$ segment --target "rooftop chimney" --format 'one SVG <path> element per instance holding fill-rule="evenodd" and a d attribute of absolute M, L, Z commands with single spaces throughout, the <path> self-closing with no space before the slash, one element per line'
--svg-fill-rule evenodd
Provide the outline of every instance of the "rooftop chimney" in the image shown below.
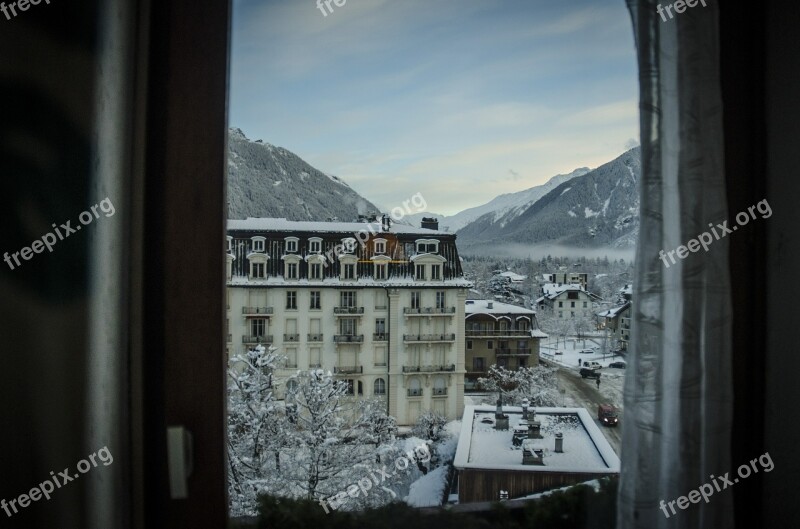
<path fill-rule="evenodd" d="M 493 301 L 488 301 L 487 304 L 487 308 L 489 309 L 493 309 Z"/>
<path fill-rule="evenodd" d="M 421 228 L 426 229 L 434 230 L 438 230 L 439 226 L 438 225 L 438 218 L 427 217 L 423 217 L 421 221 Z"/>
<path fill-rule="evenodd" d="M 559 432 L 555 434 L 555 452 L 558 453 L 563 453 L 563 434 Z"/>
<path fill-rule="evenodd" d="M 527 420 L 528 420 L 528 406 L 529 402 L 527 398 L 524 398 L 522 402 L 522 419 Z"/>
<path fill-rule="evenodd" d="M 388 232 L 390 231 L 391 223 L 391 219 L 389 215 L 385 214 L 383 214 L 382 219 L 382 231 L 384 232 Z"/>

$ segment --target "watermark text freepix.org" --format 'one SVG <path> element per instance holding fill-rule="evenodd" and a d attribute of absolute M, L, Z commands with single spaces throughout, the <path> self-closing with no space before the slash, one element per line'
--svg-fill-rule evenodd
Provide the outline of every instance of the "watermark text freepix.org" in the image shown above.
<path fill-rule="evenodd" d="M 77 473 L 70 473 L 70 469 L 66 468 L 57 474 L 52 471 L 50 472 L 51 478 L 47 479 L 31 489 L 28 493 L 21 494 L 19 497 L 12 499 L 7 502 L 4 498 L 0 500 L 0 506 L 5 512 L 8 517 L 19 512 L 17 505 L 20 509 L 28 507 L 31 503 L 39 500 L 43 497 L 49 501 L 50 495 L 57 489 L 78 478 L 93 468 L 98 466 L 98 459 L 104 466 L 108 466 L 113 463 L 113 456 L 107 446 L 89 455 L 76 464 Z"/>
<path fill-rule="evenodd" d="M 395 497 L 396 493 L 381 484 L 401 472 L 406 472 L 412 462 L 417 462 L 425 463 L 431 459 L 431 454 L 427 444 L 421 444 L 395 460 L 394 469 L 389 473 L 385 464 L 381 468 L 369 472 L 369 475 L 350 485 L 340 492 L 318 501 L 326 513 L 330 512 L 328 507 L 335 510 L 339 508 L 351 498 L 356 498 L 362 493 L 366 496 L 373 486 L 378 487 Z"/>
<path fill-rule="evenodd" d="M 702 247 L 706 252 L 711 243 L 724 237 L 732 233 L 737 230 L 739 226 L 745 226 L 751 219 L 756 220 L 755 209 L 761 214 L 761 218 L 765 219 L 772 216 L 772 209 L 765 198 L 753 206 L 748 207 L 747 211 L 739 212 L 735 217 L 737 224 L 729 228 L 727 220 L 715 226 L 713 223 L 708 223 L 712 233 L 704 232 L 695 239 L 691 239 L 685 246 L 681 245 L 676 249 L 667 251 L 661 250 L 659 256 L 666 268 L 669 268 L 668 257 L 672 265 L 676 263 L 674 255 L 681 259 L 685 259 L 689 254 L 697 252 Z"/>
<path fill-rule="evenodd" d="M 757 461 L 766 474 L 774 469 L 774 464 L 768 452 L 760 456 L 751 460 L 748 464 L 741 465 L 737 470 L 738 476 L 732 480 L 727 477 L 731 472 L 726 472 L 723 476 L 715 477 L 713 474 L 709 476 L 713 483 L 705 483 L 696 489 L 690 491 L 687 495 L 668 502 L 660 500 L 660 508 L 667 519 L 672 515 L 668 513 L 667 506 L 673 515 L 676 515 L 675 505 L 676 503 L 679 509 L 684 510 L 691 504 L 699 503 L 701 499 L 708 503 L 711 496 L 716 492 L 720 492 L 730 487 L 739 482 L 739 478 L 744 479 L 755 473 L 758 473 L 759 469 L 756 465 Z"/>
<path fill-rule="evenodd" d="M 87 225 L 100 216 L 98 212 L 98 208 L 104 213 L 106 218 L 115 215 L 115 207 L 107 196 L 98 204 L 92 206 L 77 217 L 80 223 L 73 226 L 69 220 L 59 226 L 54 223 L 52 225 L 56 234 L 49 232 L 31 243 L 30 247 L 23 247 L 20 251 L 11 253 L 5 252 L 3 259 L 13 271 L 15 262 L 18 268 L 22 264 L 19 259 L 20 255 L 26 261 L 31 259 L 34 254 L 42 253 L 46 247 L 48 252 L 52 252 L 54 245 L 61 240 L 80 230 L 82 226 Z"/>

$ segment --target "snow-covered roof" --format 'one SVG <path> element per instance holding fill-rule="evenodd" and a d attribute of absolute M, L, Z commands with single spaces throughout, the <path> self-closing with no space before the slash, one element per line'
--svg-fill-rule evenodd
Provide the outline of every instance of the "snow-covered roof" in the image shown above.
<path fill-rule="evenodd" d="M 547 283 L 541 286 L 544 295 L 541 299 L 546 298 L 552 300 L 566 292 L 573 291 L 582 292 L 595 299 L 600 299 L 598 296 L 584 289 L 582 285 L 578 284 L 564 284 L 560 285 L 553 283 Z"/>
<path fill-rule="evenodd" d="M 506 271 L 499 274 L 498 275 L 509 278 L 511 282 L 521 282 L 528 278 L 524 275 L 520 275 L 510 271 Z"/>
<path fill-rule="evenodd" d="M 488 417 L 494 422 L 495 406 L 466 406 L 462 422 L 462 428 L 453 466 L 459 469 L 528 471 L 533 472 L 563 472 L 618 473 L 620 468 L 620 460 L 588 412 L 585 408 L 535 408 L 535 417 L 541 424 L 542 439 L 535 440 L 535 444 L 544 448 L 544 465 L 522 465 L 522 450 L 512 445 L 513 428 L 519 425 L 522 418 L 522 409 L 518 407 L 504 406 L 503 411 L 509 418 L 509 430 L 495 430 L 493 424 L 485 424 L 480 420 Z M 555 453 L 555 433 L 563 433 L 563 453 Z"/>
<path fill-rule="evenodd" d="M 231 219 L 226 222 L 228 231 L 238 230 L 249 231 L 282 232 L 291 231 L 300 232 L 352 234 L 363 231 L 379 234 L 388 232 L 383 232 L 381 222 L 333 222 L 311 221 L 291 221 L 284 218 L 257 218 L 249 217 L 244 220 Z M 402 224 L 392 222 L 388 233 L 399 234 L 437 236 L 445 235 L 452 236 L 450 233 Z"/>
<path fill-rule="evenodd" d="M 625 304 L 608 309 L 597 313 L 597 316 L 602 317 L 611 318 L 615 318 L 630 307 L 631 303 L 627 302 Z"/>
<path fill-rule="evenodd" d="M 514 305 L 493 300 L 479 299 L 466 300 L 465 313 L 468 316 L 472 314 L 516 314 L 532 316 L 536 315 L 535 311 Z M 489 303 L 493 306 L 489 309 Z"/>
<path fill-rule="evenodd" d="M 531 337 L 538 338 L 547 338 L 549 335 L 545 333 L 538 329 L 531 329 Z"/>

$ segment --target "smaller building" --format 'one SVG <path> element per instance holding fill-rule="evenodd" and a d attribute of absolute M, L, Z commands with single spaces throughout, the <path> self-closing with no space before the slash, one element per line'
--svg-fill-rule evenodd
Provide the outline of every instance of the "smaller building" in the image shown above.
<path fill-rule="evenodd" d="M 598 323 L 598 330 L 608 330 L 608 335 L 614 348 L 627 349 L 627 343 L 629 339 L 630 328 L 629 321 L 631 302 L 628 301 L 623 304 L 597 313 Z"/>
<path fill-rule="evenodd" d="M 543 282 L 553 284 L 556 286 L 573 285 L 580 285 L 583 290 L 586 290 L 588 282 L 588 274 L 584 273 L 570 272 L 562 271 L 560 272 L 543 274 Z"/>
<path fill-rule="evenodd" d="M 465 313 L 465 365 L 467 372 L 465 376 L 465 389 L 474 388 L 478 378 L 486 376 L 491 365 L 499 365 L 511 370 L 538 364 L 540 340 L 548 336 L 538 328 L 535 311 L 514 305 L 491 300 L 474 299 L 466 300 Z"/>
<path fill-rule="evenodd" d="M 466 406 L 454 462 L 457 473 L 459 503 L 500 500 L 501 490 L 507 493 L 508 500 L 620 473 L 620 460 L 585 408 L 539 408 L 476 406 Z"/>
<path fill-rule="evenodd" d="M 548 283 L 542 287 L 542 296 L 536 300 L 537 307 L 541 310 L 551 310 L 556 317 L 564 319 L 586 317 L 591 318 L 594 313 L 594 303 L 602 298 L 585 290 L 580 284 L 558 285 Z"/>

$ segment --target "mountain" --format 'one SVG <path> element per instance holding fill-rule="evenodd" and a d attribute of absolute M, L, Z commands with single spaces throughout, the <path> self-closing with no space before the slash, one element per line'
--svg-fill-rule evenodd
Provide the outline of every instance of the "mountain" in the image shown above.
<path fill-rule="evenodd" d="M 324 220 L 334 216 L 342 221 L 353 221 L 362 213 L 376 213 L 380 211 L 375 205 L 363 198 L 338 177 L 319 171 L 288 150 L 263 142 L 249 140 L 239 128 L 229 129 L 228 142 L 229 155 L 228 166 L 228 219 L 243 219 L 248 217 L 281 217 L 291 220 Z"/>
<path fill-rule="evenodd" d="M 406 216 L 404 220 L 414 224 L 418 225 L 422 217 L 435 217 L 439 219 L 439 224 L 441 228 L 451 232 L 456 232 L 477 219 L 489 214 L 493 216 L 495 222 L 499 222 L 504 225 L 523 212 L 530 206 L 557 186 L 571 179 L 589 172 L 590 168 L 580 168 L 568 174 L 562 174 L 554 176 L 543 185 L 532 187 L 522 191 L 500 195 L 485 204 L 464 210 L 451 216 L 438 215 L 434 213 L 424 212 Z"/>
<path fill-rule="evenodd" d="M 640 147 L 628 151 L 616 159 L 597 168 L 558 183 L 531 204 L 503 210 L 490 211 L 478 217 L 458 231 L 459 248 L 505 242 L 528 244 L 550 244 L 582 248 L 601 247 L 630 248 L 635 245 L 638 234 L 638 221 L 639 205 L 638 182 L 640 178 Z M 500 196 L 495 201 L 499 199 L 513 195 Z"/>

